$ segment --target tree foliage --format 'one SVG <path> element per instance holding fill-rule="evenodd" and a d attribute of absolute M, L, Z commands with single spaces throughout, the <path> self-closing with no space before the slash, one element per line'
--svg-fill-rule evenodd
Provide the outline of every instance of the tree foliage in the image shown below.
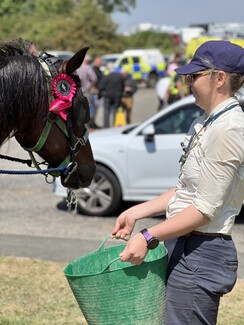
<path fill-rule="evenodd" d="M 174 44 L 173 37 L 167 33 L 158 32 L 150 31 L 146 31 L 144 32 L 140 32 L 130 35 L 126 40 L 126 47 L 129 48 L 137 47 L 140 48 L 159 48 L 162 52 L 167 53 L 177 52 L 176 51 L 176 47 Z"/>
<path fill-rule="evenodd" d="M 54 0 L 50 1 L 44 0 L 2 0 L 0 7 L 0 39 L 7 40 L 20 37 L 31 40 L 37 44 L 37 46 L 43 50 L 50 50 L 54 49 L 75 51 L 82 46 L 89 46 L 91 54 L 101 55 L 109 51 L 113 43 L 114 51 L 119 52 L 123 47 L 123 38 L 117 34 L 117 27 L 113 22 L 108 14 L 103 10 L 103 6 L 108 5 L 105 1 L 73 0 Z M 114 6 L 118 6 L 121 1 L 115 1 Z M 112 10 L 108 8 L 105 10 Z"/>
<path fill-rule="evenodd" d="M 75 51 L 84 46 L 90 46 L 89 52 L 92 56 L 110 53 L 117 53 L 132 47 L 157 47 L 163 50 L 172 48 L 172 40 L 167 34 L 151 32 L 147 32 L 137 33 L 128 37 L 117 34 L 117 26 L 110 17 L 110 13 L 116 10 L 126 12 L 135 6 L 136 0 L 50 0 L 1 0 L 0 5 L 0 40 L 9 40 L 15 38 L 21 38 L 33 41 L 42 50 L 70 50 Z"/>
<path fill-rule="evenodd" d="M 63 14 L 68 13 L 74 9 L 81 6 L 86 4 L 88 0 L 26 0 L 1 0 L 0 7 L 0 17 L 6 15 L 14 14 L 20 12 L 23 14 L 30 14 L 35 11 L 46 13 L 51 12 L 54 14 Z M 88 1 L 91 5 L 95 5 L 97 6 L 106 13 L 111 13 L 117 11 L 129 13 L 131 8 L 135 8 L 136 0 L 90 0 Z"/>
<path fill-rule="evenodd" d="M 110 13 L 111 13 L 117 10 L 117 11 L 129 13 L 131 7 L 135 8 L 136 1 L 134 0 L 97 0 L 97 2 L 105 12 Z"/>

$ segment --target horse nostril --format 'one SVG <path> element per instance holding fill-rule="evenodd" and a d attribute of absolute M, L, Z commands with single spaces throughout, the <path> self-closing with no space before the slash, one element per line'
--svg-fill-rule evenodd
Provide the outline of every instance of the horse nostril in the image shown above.
<path fill-rule="evenodd" d="M 73 189 L 77 189 L 87 187 L 90 185 L 95 173 L 96 168 L 95 164 L 89 164 L 86 166 L 82 166 L 80 167 L 79 165 L 75 164 L 68 174 L 69 175 L 62 175 L 61 178 L 62 185 L 65 187 Z"/>

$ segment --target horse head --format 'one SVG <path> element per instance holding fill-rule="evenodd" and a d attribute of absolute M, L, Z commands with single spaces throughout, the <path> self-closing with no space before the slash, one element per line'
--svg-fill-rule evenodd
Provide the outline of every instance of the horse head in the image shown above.
<path fill-rule="evenodd" d="M 68 166 L 68 171 L 61 173 L 61 181 L 64 186 L 73 189 L 89 186 L 95 172 L 95 164 L 85 124 L 89 122 L 89 106 L 87 98 L 83 95 L 79 78 L 76 74 L 76 69 L 81 66 L 88 48 L 80 49 L 68 62 L 44 52 L 40 53 L 32 42 L 17 40 L 7 43 L 0 43 L 0 86 L 2 86 L 0 93 L 0 123 L 4 126 L 0 132 L 0 143 L 12 133 L 23 148 L 31 153 L 35 152 L 48 163 L 49 168 Z"/>

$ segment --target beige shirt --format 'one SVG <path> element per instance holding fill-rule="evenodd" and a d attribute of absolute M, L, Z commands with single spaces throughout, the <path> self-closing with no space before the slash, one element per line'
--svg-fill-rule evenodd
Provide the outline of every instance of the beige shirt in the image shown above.
<path fill-rule="evenodd" d="M 214 109 L 209 118 L 229 106 L 236 104 L 237 106 L 224 113 L 211 123 L 211 122 L 203 129 L 203 125 L 206 119 L 205 114 L 194 122 L 190 130 L 185 139 L 184 144 L 186 148 L 195 129 L 196 133 L 189 149 L 186 160 L 181 169 L 175 195 L 170 201 L 168 207 L 166 217 L 170 218 L 192 204 L 212 221 L 209 224 L 198 228 L 197 230 L 202 232 L 230 234 L 233 225 L 235 221 L 235 217 L 240 211 L 244 197 L 244 113 L 235 98 L 230 98 L 219 105 Z"/>

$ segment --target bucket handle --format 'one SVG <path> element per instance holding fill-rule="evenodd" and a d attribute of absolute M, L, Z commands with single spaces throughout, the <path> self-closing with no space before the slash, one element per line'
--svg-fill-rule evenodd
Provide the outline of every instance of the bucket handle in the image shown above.
<path fill-rule="evenodd" d="M 99 247 L 98 246 L 97 252 L 103 251 L 104 250 L 104 246 L 108 239 L 111 238 L 111 235 L 108 235 L 102 242 Z"/>
<path fill-rule="evenodd" d="M 106 272 L 109 268 L 111 265 L 112 264 L 118 260 L 120 260 L 120 257 L 118 257 L 109 262 L 107 266 L 101 271 L 101 274 Z"/>
<path fill-rule="evenodd" d="M 108 239 L 112 238 L 111 235 L 108 235 L 102 242 L 99 247 L 98 246 L 97 252 L 103 251 L 104 250 L 104 246 Z M 126 241 L 129 240 L 130 237 L 128 235 L 126 239 L 125 238 Z"/>
<path fill-rule="evenodd" d="M 101 274 L 106 272 L 112 264 L 118 260 L 120 260 L 120 257 L 116 257 L 116 258 L 110 261 L 104 268 L 100 273 Z M 111 235 L 108 235 L 102 242 L 99 247 L 98 246 L 97 252 L 100 252 L 104 250 L 104 246 L 108 239 L 111 238 Z"/>

